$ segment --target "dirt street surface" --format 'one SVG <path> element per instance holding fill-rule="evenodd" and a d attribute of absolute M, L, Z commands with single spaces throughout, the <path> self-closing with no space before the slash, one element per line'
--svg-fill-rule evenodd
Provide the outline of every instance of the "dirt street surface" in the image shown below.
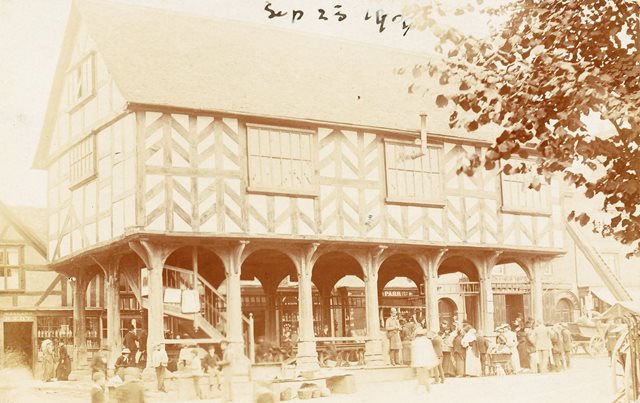
<path fill-rule="evenodd" d="M 415 380 L 407 381 L 364 383 L 357 384 L 357 393 L 348 395 L 334 395 L 330 397 L 307 400 L 314 403 L 339 402 L 349 403 L 364 402 L 391 402 L 398 403 L 421 402 L 463 402 L 484 403 L 515 402 L 522 403 L 559 402 L 604 403 L 613 401 L 609 366 L 606 358 L 575 357 L 572 368 L 565 372 L 544 374 L 523 374 L 498 377 L 464 378 L 447 378 L 444 384 L 432 385 L 431 393 L 427 394 L 423 388 L 417 388 Z M 52 403 L 57 402 L 72 403 L 89 401 L 87 383 L 65 382 L 57 382 L 46 384 L 39 382 L 34 382 L 14 390 L 0 389 L 0 403 L 37 403 L 41 402 Z M 179 401 L 174 393 L 162 394 L 147 392 L 147 402 L 174 402 Z M 236 391 L 236 402 L 251 402 L 250 388 Z M 221 399 L 199 400 L 198 402 L 217 402 Z"/>

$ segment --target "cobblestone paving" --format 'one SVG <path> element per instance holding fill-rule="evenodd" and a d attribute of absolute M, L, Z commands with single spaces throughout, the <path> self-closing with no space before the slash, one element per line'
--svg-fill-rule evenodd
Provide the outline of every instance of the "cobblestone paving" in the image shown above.
<path fill-rule="evenodd" d="M 390 382 L 362 383 L 357 385 L 358 391 L 351 395 L 334 395 L 330 397 L 309 400 L 316 403 L 339 402 L 343 403 L 378 402 L 408 403 L 417 402 L 462 402 L 481 403 L 485 402 L 498 403 L 502 402 L 535 403 L 559 402 L 604 403 L 613 401 L 610 371 L 607 358 L 598 358 L 576 357 L 570 370 L 558 373 L 540 374 L 525 374 L 497 377 L 469 378 L 447 378 L 444 384 L 432 385 L 431 393 L 427 394 L 424 388 L 418 388 L 414 380 Z M 62 402 L 66 403 L 89 402 L 88 384 L 75 382 L 56 382 L 48 384 L 35 382 L 12 390 L 0 390 L 0 403 L 41 403 Z M 175 392 L 166 394 L 147 392 L 147 402 L 178 402 Z M 251 388 L 236 391 L 238 402 L 250 402 Z M 209 399 L 198 402 L 217 402 L 221 399 Z"/>

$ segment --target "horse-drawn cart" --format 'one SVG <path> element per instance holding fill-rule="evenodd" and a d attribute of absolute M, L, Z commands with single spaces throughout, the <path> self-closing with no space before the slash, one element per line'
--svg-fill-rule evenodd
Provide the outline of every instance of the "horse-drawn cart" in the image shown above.
<path fill-rule="evenodd" d="M 597 320 L 594 322 L 586 322 L 588 321 L 568 323 L 568 325 L 573 341 L 572 354 L 578 353 L 580 347 L 588 354 L 591 356 L 595 356 L 607 353 L 605 341 L 605 332 L 606 328 L 603 322 Z"/>

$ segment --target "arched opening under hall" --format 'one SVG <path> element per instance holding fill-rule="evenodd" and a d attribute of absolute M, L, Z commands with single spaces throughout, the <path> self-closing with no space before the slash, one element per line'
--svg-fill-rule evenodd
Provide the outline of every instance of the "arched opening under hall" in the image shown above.
<path fill-rule="evenodd" d="M 225 269 L 222 261 L 213 251 L 201 246 L 185 246 L 177 249 L 166 259 L 163 271 L 163 295 L 165 307 L 164 328 L 166 339 L 203 338 L 201 339 L 219 338 L 223 336 L 225 331 L 225 306 L 224 297 L 218 290 L 225 278 Z"/>
<path fill-rule="evenodd" d="M 438 300 L 439 318 L 439 322 L 441 326 L 444 323 L 450 324 L 456 321 L 458 317 L 458 309 L 456 304 L 451 298 L 443 297 Z"/>
<path fill-rule="evenodd" d="M 531 293 L 530 279 L 526 267 L 517 262 L 505 260 L 499 262 L 492 268 L 491 275 L 491 280 L 493 293 L 494 311 L 494 323 L 498 325 L 503 323 L 512 324 L 517 320 L 524 322 L 531 317 Z"/>
<path fill-rule="evenodd" d="M 440 297 L 447 297 L 456 302 L 459 314 L 457 320 L 466 320 L 477 329 L 480 323 L 479 276 L 478 270 L 474 263 L 466 257 L 460 256 L 451 256 L 444 259 L 438 268 L 438 293 Z"/>
<path fill-rule="evenodd" d="M 348 337 L 365 336 L 367 327 L 366 320 L 364 272 L 357 260 L 349 254 L 342 252 L 329 252 L 320 256 L 313 267 L 312 281 L 317 291 L 317 299 L 314 294 L 314 332 L 317 337 Z"/>
<path fill-rule="evenodd" d="M 397 254 L 389 257 L 381 264 L 378 274 L 378 296 L 381 321 L 382 325 L 390 315 L 391 308 L 396 308 L 400 319 L 407 322 L 416 321 L 426 328 L 426 308 L 424 276 L 421 268 L 415 260 L 406 254 Z"/>
<path fill-rule="evenodd" d="M 242 313 L 246 317 L 252 316 L 254 321 L 254 335 L 256 342 L 256 359 L 260 361 L 270 357 L 269 350 L 290 341 L 291 333 L 284 332 L 286 327 L 290 329 L 297 323 L 298 305 L 297 274 L 295 266 L 291 258 L 281 251 L 270 249 L 261 249 L 252 252 L 243 262 L 240 275 L 241 283 Z"/>

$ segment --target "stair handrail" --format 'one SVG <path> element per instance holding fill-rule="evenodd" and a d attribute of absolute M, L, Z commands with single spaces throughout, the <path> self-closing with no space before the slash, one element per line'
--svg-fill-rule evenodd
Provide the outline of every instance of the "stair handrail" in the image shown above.
<path fill-rule="evenodd" d="M 166 264 L 164 266 L 165 269 L 172 270 L 177 272 L 186 274 L 192 276 L 199 281 L 207 288 L 226 304 L 226 299 L 223 295 L 218 292 L 216 288 L 211 285 L 200 273 L 195 273 L 194 271 L 170 265 Z M 241 313 L 241 318 L 248 326 L 248 333 L 249 355 L 255 357 L 255 345 L 254 326 L 252 314 L 248 317 Z M 216 326 L 216 324 L 211 324 L 212 326 Z"/>
<path fill-rule="evenodd" d="M 602 268 L 607 272 L 606 279 L 602 279 L 606 282 L 612 282 L 616 290 L 610 290 L 616 294 L 620 294 L 616 297 L 622 297 L 621 300 L 632 300 L 632 297 L 620 279 L 610 267 L 597 250 L 576 225 L 575 223 L 567 220 L 565 225 L 569 228 L 569 232 L 576 244 L 582 251 L 589 260 L 589 254 L 598 264 Z"/>

